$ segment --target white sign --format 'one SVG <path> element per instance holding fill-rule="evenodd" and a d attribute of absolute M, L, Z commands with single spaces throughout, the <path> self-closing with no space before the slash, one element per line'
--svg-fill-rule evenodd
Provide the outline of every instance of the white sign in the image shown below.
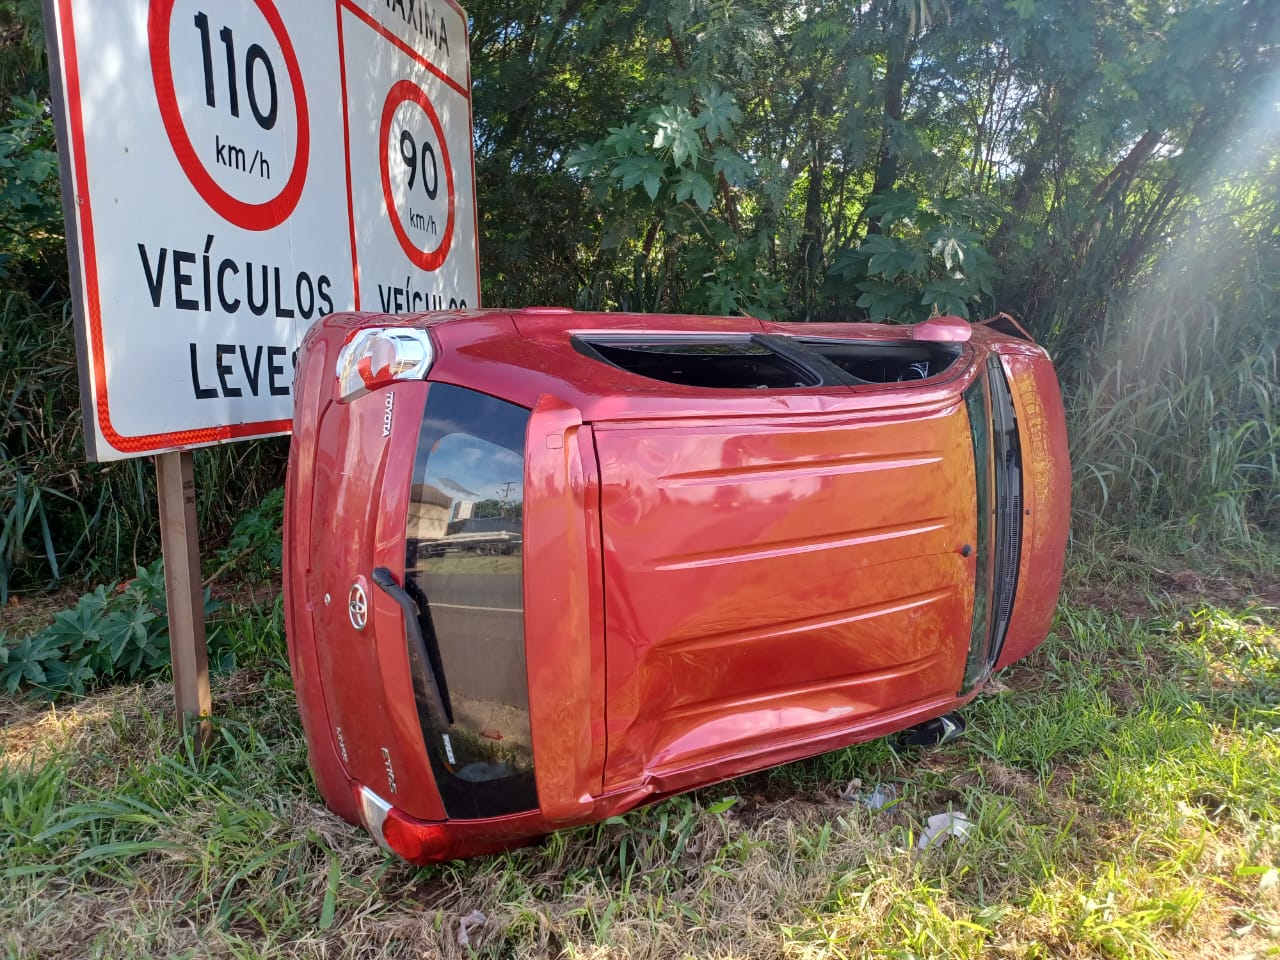
<path fill-rule="evenodd" d="M 62 148 L 64 196 L 76 298 L 87 446 L 91 460 L 111 460 L 289 431 L 294 353 L 309 324 L 335 310 L 360 309 L 397 313 L 479 306 L 478 252 L 466 15 L 450 0 L 46 0 Z"/>

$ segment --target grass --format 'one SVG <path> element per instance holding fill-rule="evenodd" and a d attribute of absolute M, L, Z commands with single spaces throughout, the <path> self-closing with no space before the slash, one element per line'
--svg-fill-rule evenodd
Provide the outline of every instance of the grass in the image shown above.
<path fill-rule="evenodd" d="M 421 562 L 425 570 L 433 574 L 454 573 L 475 573 L 520 574 L 523 568 L 523 558 L 521 554 L 509 555 L 480 555 L 458 552 L 427 558 Z"/>
<path fill-rule="evenodd" d="M 117 688 L 54 707 L 0 700 L 0 955 L 8 957 L 787 957 L 1215 958 L 1280 956 L 1280 639 L 1273 564 L 1251 559 L 1246 569 L 1196 573 L 1202 588 L 1187 590 L 1177 563 L 1153 563 L 1139 551 L 1094 551 L 1079 546 L 1053 634 L 1036 654 L 999 677 L 1004 688 L 970 706 L 968 736 L 939 750 L 900 756 L 878 741 L 700 791 L 506 855 L 418 869 L 385 857 L 366 837 L 323 810 L 311 784 L 280 641 L 279 605 L 265 604 L 237 619 L 239 671 L 215 682 L 215 745 L 199 758 L 175 749 L 165 684 Z M 920 852 L 915 843 L 929 814 L 961 810 L 977 825 L 970 841 Z M 897 786 L 898 802 L 877 813 L 841 796 L 852 781 L 854 791 L 885 782 Z M 459 921 L 475 909 L 488 918 L 459 946 Z"/>
<path fill-rule="evenodd" d="M 1135 518 L 1172 518 L 1203 540 L 1246 544 L 1260 526 L 1275 530 L 1280 509 L 1280 331 L 1272 308 L 1280 280 L 1272 273 L 1228 283 L 1222 296 L 1212 292 L 1223 279 L 1222 263 L 1212 250 L 1203 250 L 1178 269 L 1165 265 L 1175 276 L 1158 276 L 1128 299 L 1110 306 L 1088 345 L 1064 343 L 1059 372 L 1063 379 L 1074 477 L 1073 496 L 1078 528 L 1096 516 L 1132 525 Z M 1073 310 L 1078 302 L 1066 297 Z"/>

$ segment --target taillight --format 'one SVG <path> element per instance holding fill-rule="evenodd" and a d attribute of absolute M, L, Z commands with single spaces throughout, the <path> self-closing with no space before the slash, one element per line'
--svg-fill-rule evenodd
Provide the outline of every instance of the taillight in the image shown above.
<path fill-rule="evenodd" d="M 423 864 L 452 859 L 451 846 L 446 830 L 442 825 L 425 823 L 405 817 L 393 808 L 383 825 L 383 836 L 388 846 L 406 861 L 417 864 Z"/>
<path fill-rule="evenodd" d="M 445 827 L 439 824 L 427 823 L 406 816 L 364 785 L 354 785 L 353 791 L 363 823 L 376 842 L 384 849 L 412 863 L 422 864 L 451 859 L 451 844 Z"/>
<path fill-rule="evenodd" d="M 410 328 L 372 328 L 359 331 L 339 352 L 336 365 L 339 400 L 346 401 L 395 381 L 424 379 L 434 360 L 434 348 L 427 332 Z"/>

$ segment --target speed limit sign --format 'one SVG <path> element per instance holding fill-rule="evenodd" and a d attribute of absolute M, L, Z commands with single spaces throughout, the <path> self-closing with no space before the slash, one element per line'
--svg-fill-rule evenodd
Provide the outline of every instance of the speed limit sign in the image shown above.
<path fill-rule="evenodd" d="M 383 193 L 391 224 L 405 253 L 424 270 L 436 270 L 445 260 L 451 244 L 455 211 L 454 178 L 448 147 L 441 123 L 427 93 L 412 81 L 400 80 L 390 89 L 383 108 L 379 149 Z"/>
<path fill-rule="evenodd" d="M 344 308 L 412 312 L 480 305 L 467 23 L 461 7 L 441 0 L 46 0 L 76 317 L 87 447 L 91 460 L 146 455 L 290 430 L 293 354 L 310 323 Z"/>
<path fill-rule="evenodd" d="M 460 125 L 456 118 L 469 114 L 469 64 L 443 26 L 431 34 L 429 17 L 426 50 L 393 41 L 355 7 L 343 6 L 341 33 L 345 53 L 343 77 L 350 128 L 376 131 L 376 136 L 352 137 L 348 144 L 349 168 L 375 183 L 382 201 L 353 211 L 353 248 L 360 267 L 356 292 L 366 309 L 394 312 L 468 308 L 478 305 L 478 273 L 475 257 L 476 216 L 470 124 Z"/>
<path fill-rule="evenodd" d="M 240 11 L 220 11 L 222 20 L 239 20 L 241 39 L 237 50 L 236 27 L 226 22 L 216 27 L 216 40 L 212 37 L 209 15 L 200 9 L 190 19 L 174 17 L 177 0 L 152 2 L 147 26 L 156 100 L 168 139 L 191 184 L 210 208 L 231 223 L 249 230 L 264 230 L 279 225 L 294 211 L 306 182 L 310 148 L 309 117 L 305 87 L 296 52 L 278 11 L 270 2 L 251 5 Z M 187 94 L 193 85 L 190 68 L 198 63 L 199 76 L 194 85 L 198 91 L 202 81 L 204 98 L 186 96 L 185 116 L 174 77 L 177 72 Z M 208 143 L 212 131 L 213 155 L 198 150 L 194 143 Z M 257 34 L 265 43 L 245 41 L 245 34 Z M 225 57 L 225 75 L 221 56 L 215 62 L 215 46 Z M 283 86 L 277 79 L 277 63 L 285 80 Z M 266 20 L 267 32 L 253 21 Z M 189 125 L 198 133 L 193 142 Z"/>

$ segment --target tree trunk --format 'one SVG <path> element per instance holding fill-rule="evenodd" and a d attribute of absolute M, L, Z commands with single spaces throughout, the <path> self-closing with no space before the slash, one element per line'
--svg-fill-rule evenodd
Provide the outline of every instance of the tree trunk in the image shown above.
<path fill-rule="evenodd" d="M 876 167 L 872 195 L 878 195 L 889 192 L 897 182 L 899 171 L 899 156 L 895 141 L 897 129 L 904 117 L 904 91 L 909 74 L 906 38 L 899 24 L 894 23 L 890 14 L 884 94 L 884 117 L 881 147 Z M 868 222 L 868 233 L 881 233 L 881 217 L 873 217 Z"/>
<path fill-rule="evenodd" d="M 800 243 L 800 255 L 802 270 L 804 321 L 809 323 L 813 318 L 814 285 L 822 267 L 824 238 L 823 234 L 822 197 L 824 173 L 824 160 L 821 143 L 816 133 L 813 138 L 805 207 L 804 228 Z"/>
<path fill-rule="evenodd" d="M 1148 130 L 1133 146 L 1128 153 L 1095 187 L 1091 194 L 1091 199 L 1095 204 L 1101 202 L 1115 189 L 1126 190 L 1138 168 L 1151 156 L 1164 133 L 1162 128 Z"/>
<path fill-rule="evenodd" d="M 1043 193 L 1046 175 L 1056 148 L 1064 139 L 1068 131 L 1066 118 L 1074 105 L 1075 91 L 1053 85 L 1047 91 L 1043 121 L 1030 146 L 1020 160 L 1020 172 L 1015 180 L 1010 200 L 1010 210 L 1001 222 L 993 237 L 992 248 L 998 257 L 1005 250 L 1009 234 L 1024 221 L 1033 201 Z"/>

